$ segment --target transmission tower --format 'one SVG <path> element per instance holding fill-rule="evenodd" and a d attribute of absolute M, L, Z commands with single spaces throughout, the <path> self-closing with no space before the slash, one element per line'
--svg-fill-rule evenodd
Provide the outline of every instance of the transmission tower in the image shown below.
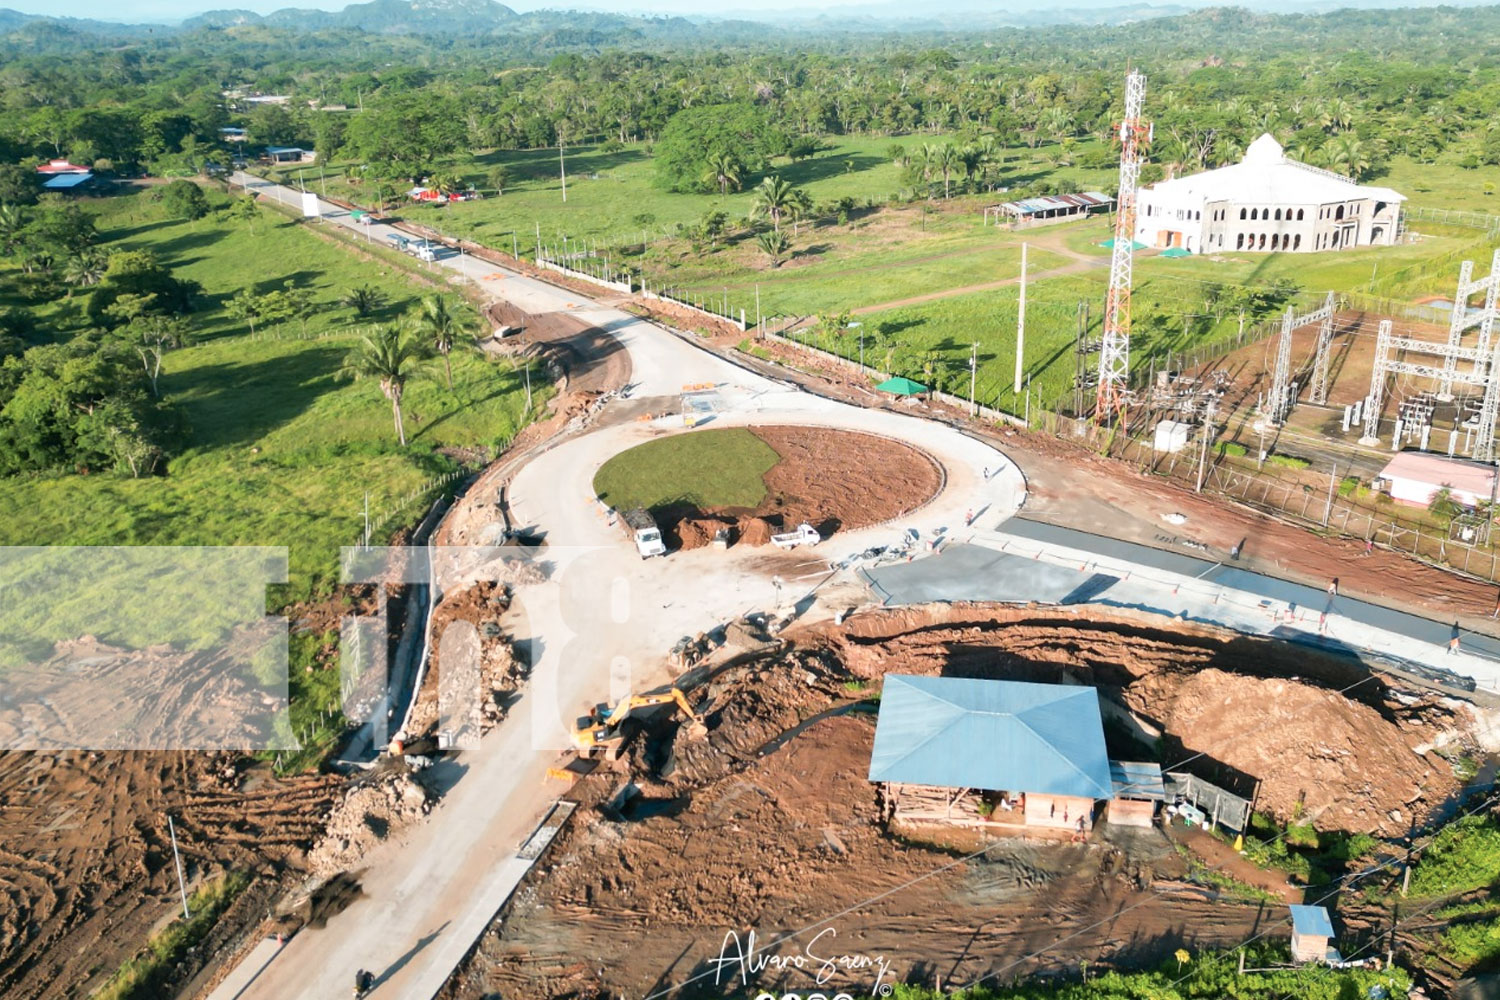
<path fill-rule="evenodd" d="M 1112 252 L 1110 283 L 1106 300 L 1096 402 L 1096 419 L 1105 420 L 1122 410 L 1126 404 L 1128 388 L 1133 248 L 1137 205 L 1137 190 L 1143 150 L 1151 140 L 1151 125 L 1141 119 L 1146 85 L 1145 75 L 1133 70 L 1126 78 L 1125 113 L 1120 126 L 1121 155 L 1115 231 Z"/>

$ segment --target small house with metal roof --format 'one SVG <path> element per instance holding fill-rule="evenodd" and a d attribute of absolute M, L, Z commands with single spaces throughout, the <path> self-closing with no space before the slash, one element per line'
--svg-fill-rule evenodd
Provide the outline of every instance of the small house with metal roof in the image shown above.
<path fill-rule="evenodd" d="M 1293 960 L 1298 963 L 1315 962 L 1337 963 L 1342 960 L 1337 948 L 1329 943 L 1336 936 L 1326 907 L 1311 905 L 1291 905 L 1292 929 L 1291 948 Z"/>
<path fill-rule="evenodd" d="M 1115 199 L 1099 191 L 1069 194 L 1045 195 L 1011 201 L 985 208 L 985 220 L 987 224 L 992 215 L 996 223 L 1009 222 L 1013 224 L 1023 224 L 1080 218 L 1097 211 L 1112 209 Z"/>
<path fill-rule="evenodd" d="M 887 808 L 895 820 L 981 824 L 994 820 L 1078 832 L 1091 830 L 1097 803 L 1114 797 L 1115 786 L 1106 752 L 1097 692 L 1091 687 L 949 677 L 886 675 L 868 778 L 884 786 Z"/>

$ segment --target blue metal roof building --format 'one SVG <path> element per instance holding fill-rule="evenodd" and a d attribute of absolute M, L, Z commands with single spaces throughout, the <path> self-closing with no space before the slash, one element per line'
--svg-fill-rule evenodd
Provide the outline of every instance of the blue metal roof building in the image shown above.
<path fill-rule="evenodd" d="M 1342 961 L 1337 948 L 1329 943 L 1335 934 L 1327 909 L 1323 906 L 1307 905 L 1291 905 L 1292 929 L 1291 950 L 1294 961 L 1299 962 L 1317 961 L 1333 964 Z"/>
<path fill-rule="evenodd" d="M 870 781 L 927 786 L 1074 797 L 1095 800 L 1111 798 L 1115 790 L 1106 751 L 1097 694 L 1093 688 L 1008 681 L 902 675 L 886 675 L 869 771 Z"/>
<path fill-rule="evenodd" d="M 1321 906 L 1305 905 L 1290 905 L 1294 933 L 1298 935 L 1319 936 L 1330 939 L 1335 935 L 1327 909 Z"/>

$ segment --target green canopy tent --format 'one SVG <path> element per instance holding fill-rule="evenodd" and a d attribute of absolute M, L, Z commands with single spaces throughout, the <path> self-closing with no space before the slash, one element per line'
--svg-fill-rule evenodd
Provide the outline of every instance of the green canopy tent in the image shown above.
<path fill-rule="evenodd" d="M 903 376 L 896 376 L 881 383 L 876 386 L 877 391 L 887 392 L 899 396 L 914 396 L 927 391 L 927 386 Z"/>
<path fill-rule="evenodd" d="M 1138 241 L 1132 241 L 1131 245 L 1133 250 L 1142 250 L 1147 248 L 1147 245 Z M 1102 247 L 1113 249 L 1116 241 L 1112 238 L 1099 244 Z"/>
<path fill-rule="evenodd" d="M 1166 258 L 1179 258 L 1191 255 L 1191 251 L 1180 247 L 1174 247 L 1162 251 L 1160 256 Z"/>

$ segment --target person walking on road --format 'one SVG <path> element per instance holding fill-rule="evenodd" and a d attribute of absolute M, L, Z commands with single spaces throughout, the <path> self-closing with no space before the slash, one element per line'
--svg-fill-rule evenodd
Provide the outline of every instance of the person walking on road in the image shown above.
<path fill-rule="evenodd" d="M 1327 589 L 1328 596 L 1335 599 L 1338 595 L 1338 578 L 1335 577 L 1331 579 Z"/>
<path fill-rule="evenodd" d="M 1453 625 L 1447 651 L 1448 655 L 1457 655 L 1460 651 L 1460 628 L 1459 624 L 1456 620 Z"/>

